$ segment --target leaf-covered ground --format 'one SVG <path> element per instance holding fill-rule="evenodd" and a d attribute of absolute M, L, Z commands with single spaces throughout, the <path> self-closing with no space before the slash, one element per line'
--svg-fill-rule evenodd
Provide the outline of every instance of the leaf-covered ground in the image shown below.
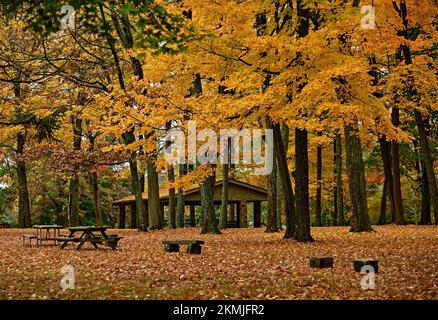
<path fill-rule="evenodd" d="M 376 233 L 349 234 L 348 227 L 313 228 L 312 233 L 317 242 L 305 244 L 283 239 L 283 233 L 267 234 L 261 229 L 228 229 L 221 236 L 199 235 L 199 229 L 167 230 L 143 233 L 132 230 L 117 230 L 113 232 L 125 237 L 118 243 L 120 247 L 116 252 L 106 248 L 95 250 L 87 243 L 81 251 L 76 251 L 73 244 L 61 251 L 58 247 L 47 245 L 43 247 L 22 247 L 21 236 L 30 230 L 0 229 L 0 299 L 438 299 L 438 228 L 433 226 L 384 226 L 375 228 Z M 362 290 L 360 284 L 361 275 L 353 271 L 352 261 L 356 258 L 378 258 L 380 262 L 374 290 Z M 167 253 L 163 251 L 162 239 L 205 239 L 202 255 L 187 255 L 182 247 L 180 253 Z M 63 291 L 60 286 L 61 267 L 70 263 L 75 269 L 75 289 Z M 309 256 L 334 256 L 334 269 L 310 269 Z"/>

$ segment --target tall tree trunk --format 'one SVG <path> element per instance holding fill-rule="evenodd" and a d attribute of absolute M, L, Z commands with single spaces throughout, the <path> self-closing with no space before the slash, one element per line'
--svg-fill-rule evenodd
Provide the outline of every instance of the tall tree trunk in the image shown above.
<path fill-rule="evenodd" d="M 398 225 L 404 225 L 405 221 L 403 211 L 402 196 L 401 187 L 400 166 L 399 143 L 396 141 L 392 141 L 391 144 L 392 155 L 391 160 L 391 164 L 393 176 L 392 177 L 393 181 L 394 195 L 394 200 L 396 221 L 394 222 Z M 399 108 L 392 108 L 392 122 L 394 126 L 399 127 Z"/>
<path fill-rule="evenodd" d="M 295 233 L 295 203 L 293 190 L 288 167 L 286 154 L 282 139 L 280 125 L 275 123 L 273 126 L 274 154 L 277 156 L 277 177 L 280 178 L 284 194 L 285 204 L 286 226 L 286 230 L 284 238 L 293 238 Z"/>
<path fill-rule="evenodd" d="M 174 187 L 170 187 L 172 188 L 169 188 L 169 213 L 170 227 L 173 229 L 177 228 L 176 227 L 176 192 Z M 168 174 L 168 181 L 172 184 L 175 180 L 175 169 L 173 165 L 169 165 L 167 170 Z M 169 121 L 166 125 L 166 130 L 170 130 L 172 125 L 171 121 Z M 166 149 L 167 149 L 171 146 L 171 142 L 167 140 L 166 145 Z"/>
<path fill-rule="evenodd" d="M 93 203 L 95 211 L 95 214 L 96 224 L 100 226 L 104 224 L 103 223 L 102 214 L 100 209 L 99 194 L 98 176 L 97 172 L 93 171 L 95 172 L 91 172 L 90 176 L 91 184 L 93 199 Z M 90 146 L 90 150 L 94 150 L 95 148 L 95 139 L 96 137 L 92 134 L 90 134 L 88 138 L 89 138 Z"/>
<path fill-rule="evenodd" d="M 384 184 L 382 190 L 381 202 L 380 213 L 378 223 L 378 225 L 382 225 L 386 224 L 386 209 L 387 203 L 386 198 L 387 200 L 387 194 L 388 184 L 386 179 L 385 177 Z"/>
<path fill-rule="evenodd" d="M 419 133 L 420 139 L 420 147 L 422 159 L 426 173 L 429 190 L 432 200 L 432 204 L 434 208 L 434 212 L 435 224 L 438 225 L 438 191 L 436 179 L 429 145 L 428 140 L 428 134 L 425 123 L 420 112 L 417 110 L 414 111 L 415 118 Z"/>
<path fill-rule="evenodd" d="M 337 153 L 336 155 L 337 149 L 337 142 L 336 137 L 333 141 L 333 145 L 334 155 L 333 159 L 334 161 L 334 180 L 333 199 L 334 203 L 333 218 L 333 225 L 335 226 L 337 225 L 338 215 L 338 211 L 337 194 L 338 190 L 337 179 L 337 170 L 338 172 L 337 163 Z"/>
<path fill-rule="evenodd" d="M 273 160 L 272 169 L 271 173 L 267 177 L 267 187 L 268 192 L 267 199 L 267 224 L 265 232 L 276 232 L 279 230 L 277 221 L 280 203 L 284 202 L 282 197 L 278 197 L 279 193 L 277 187 L 282 184 L 278 182 L 282 181 L 277 177 L 277 168 L 276 159 L 277 155 L 275 154 L 276 148 L 274 148 Z M 266 128 L 272 130 L 273 126 L 271 121 L 269 117 L 266 117 L 265 121 L 266 123 Z M 282 191 L 280 196 L 284 196 Z"/>
<path fill-rule="evenodd" d="M 227 162 L 226 164 L 222 164 L 222 183 L 221 204 L 221 210 L 219 224 L 219 228 L 221 229 L 225 229 L 226 227 L 228 208 L 228 185 L 229 187 L 228 178 L 229 166 Z"/>
<path fill-rule="evenodd" d="M 431 223 L 431 201 L 429 185 L 427 174 L 425 167 L 423 159 L 421 162 L 422 178 L 421 188 L 422 192 L 421 218 L 419 224 L 422 225 L 430 225 Z"/>
<path fill-rule="evenodd" d="M 268 184 L 267 207 L 267 224 L 265 232 L 276 232 L 279 230 L 277 222 L 277 211 L 279 211 L 277 207 L 279 203 L 277 201 L 277 166 L 274 160 L 273 167 L 271 173 L 267 176 Z"/>
<path fill-rule="evenodd" d="M 146 232 L 149 225 L 148 214 L 143 201 L 137 165 L 137 156 L 135 152 L 133 152 L 130 157 L 129 162 L 132 189 L 135 197 L 135 208 L 137 217 L 140 221 L 139 222 L 138 230 Z"/>
<path fill-rule="evenodd" d="M 381 151 L 381 155 L 384 169 L 385 181 L 387 185 L 387 192 L 390 203 L 391 213 L 391 223 L 395 223 L 396 218 L 395 209 L 394 195 L 393 180 L 391 164 L 391 143 L 386 140 L 385 136 L 379 137 L 379 142 Z"/>
<path fill-rule="evenodd" d="M 295 129 L 295 150 L 296 184 L 296 226 L 294 238 L 301 242 L 313 241 L 310 232 L 310 220 L 309 197 L 308 157 L 308 135 L 307 130 L 301 129 Z"/>
<path fill-rule="evenodd" d="M 282 182 L 278 174 L 278 170 L 276 162 L 277 155 L 274 158 L 274 164 L 276 168 L 276 176 L 277 180 L 276 183 L 277 195 L 276 199 L 277 203 L 276 209 L 277 215 L 277 229 L 280 230 L 282 229 L 282 212 L 285 212 L 286 205 Z M 281 127 L 281 135 L 283 144 L 285 151 L 286 156 L 287 156 L 289 144 L 289 127 L 284 123 Z M 275 152 L 275 147 L 274 150 Z"/>
<path fill-rule="evenodd" d="M 80 218 L 79 214 L 80 210 L 79 207 L 80 193 L 79 168 L 80 167 L 76 166 L 74 175 L 70 181 L 70 197 L 69 208 L 70 226 L 76 226 L 80 225 Z M 73 131 L 74 136 L 73 139 L 73 148 L 76 152 L 81 150 L 82 134 L 82 120 L 77 116 L 72 116 L 71 121 L 72 121 Z"/>
<path fill-rule="evenodd" d="M 29 196 L 28 187 L 26 167 L 26 163 L 23 157 L 24 150 L 25 144 L 25 134 L 20 131 L 17 135 L 17 164 L 16 162 L 17 170 L 18 198 L 18 214 L 19 226 L 22 228 L 27 228 L 31 227 L 31 216 Z"/>
<path fill-rule="evenodd" d="M 347 169 L 349 181 L 349 189 L 352 212 L 352 223 L 351 232 L 356 232 L 371 231 L 373 230 L 371 226 L 368 213 L 366 187 L 365 172 L 365 166 L 363 160 L 361 143 L 357 131 L 347 125 L 344 129 L 345 133 L 345 137 L 347 164 Z"/>
<path fill-rule="evenodd" d="M 221 202 L 221 210 L 219 224 L 219 228 L 222 229 L 226 228 L 228 210 L 229 176 L 229 165 L 231 162 L 231 138 L 228 138 L 227 143 L 227 163 L 222 164 L 222 179 Z"/>
<path fill-rule="evenodd" d="M 339 221 L 338 224 L 342 226 L 345 225 L 344 216 L 343 190 L 343 185 L 342 174 L 343 170 L 342 157 L 342 141 L 341 134 L 337 132 L 335 139 L 335 179 L 336 183 L 335 190 L 336 190 L 335 195 L 335 202 L 337 217 L 337 219 L 334 219 L 334 222 Z M 336 225 L 336 223 L 333 224 Z"/>
<path fill-rule="evenodd" d="M 158 173 L 156 170 L 155 162 L 154 164 L 152 157 L 147 160 L 147 170 L 148 192 L 148 203 L 149 225 L 149 229 L 161 229 L 162 227 L 160 220 L 160 211 L 159 188 Z"/>
<path fill-rule="evenodd" d="M 145 191 L 146 178 L 144 173 L 142 172 L 141 171 L 139 178 L 140 188 L 142 193 L 146 192 Z"/>
<path fill-rule="evenodd" d="M 215 171 L 213 174 L 206 179 L 202 184 L 201 189 L 201 203 L 203 214 L 202 219 L 201 234 L 211 233 L 209 234 L 219 234 L 221 233 L 218 227 L 215 210 L 214 201 L 215 179 Z"/>
<path fill-rule="evenodd" d="M 321 226 L 322 199 L 322 146 L 318 144 L 317 149 L 317 172 L 316 177 L 317 181 L 316 202 L 315 211 L 316 209 L 315 220 L 315 225 L 317 226 Z M 318 132 L 318 136 L 320 136 L 323 134 L 320 132 Z"/>
<path fill-rule="evenodd" d="M 103 225 L 102 213 L 101 212 L 100 208 L 99 193 L 98 176 L 97 172 L 92 172 L 91 175 L 91 180 L 93 199 L 93 203 L 95 210 L 95 212 L 96 224 L 100 226 Z"/>
<path fill-rule="evenodd" d="M 175 187 L 174 189 L 173 187 L 169 189 L 169 215 L 170 225 L 172 229 L 176 229 L 176 196 Z M 168 165 L 168 179 L 171 183 L 175 181 L 175 173 L 174 168 L 171 164 L 169 167 Z"/>
<path fill-rule="evenodd" d="M 178 188 L 177 198 L 176 217 L 176 224 L 178 228 L 182 228 L 184 227 L 185 207 L 185 199 L 184 195 L 183 190 L 182 188 Z M 180 164 L 179 167 L 179 175 L 182 176 L 186 174 L 187 173 L 187 169 L 186 164 Z"/>
<path fill-rule="evenodd" d="M 296 187 L 295 222 L 295 226 L 294 239 L 303 242 L 313 241 L 310 232 L 310 219 L 309 196 L 309 183 L 308 160 L 308 136 L 307 129 L 295 128 L 295 159 L 296 163 L 295 178 Z M 302 38 L 307 36 L 309 32 L 309 23 L 311 15 L 311 10 L 304 1 L 300 0 L 296 1 L 298 21 L 296 29 L 297 31 L 298 37 Z M 303 83 L 298 84 L 303 87 L 307 84 Z"/>

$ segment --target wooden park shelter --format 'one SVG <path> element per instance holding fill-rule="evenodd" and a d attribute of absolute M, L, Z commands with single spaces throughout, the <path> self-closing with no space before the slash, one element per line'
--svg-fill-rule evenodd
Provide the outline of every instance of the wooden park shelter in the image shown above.
<path fill-rule="evenodd" d="M 229 207 L 227 221 L 227 227 L 247 227 L 248 204 L 252 202 L 253 212 L 253 227 L 261 227 L 261 201 L 267 201 L 267 190 L 263 188 L 233 179 L 229 179 L 228 192 L 228 199 Z M 135 207 L 135 197 L 132 195 L 114 201 L 113 206 L 119 207 L 119 228 L 125 228 L 126 222 L 126 206 L 130 208 L 129 226 L 132 228 L 137 228 L 137 217 Z M 201 198 L 200 187 L 196 187 L 184 191 L 185 205 L 190 207 L 190 218 L 185 220 L 189 226 L 196 226 L 195 211 L 195 207 L 201 205 Z M 160 214 L 165 222 L 164 216 L 165 207 L 169 205 L 169 199 L 168 190 L 160 189 Z M 222 184 L 222 180 L 218 180 L 215 185 L 214 201 L 215 205 L 220 206 L 221 202 Z M 148 196 L 146 191 L 142 196 L 147 211 L 148 206 Z"/>

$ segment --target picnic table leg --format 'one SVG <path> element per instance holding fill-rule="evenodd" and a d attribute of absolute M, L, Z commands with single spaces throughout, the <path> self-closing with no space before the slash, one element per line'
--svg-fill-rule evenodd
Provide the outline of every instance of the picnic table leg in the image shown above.
<path fill-rule="evenodd" d="M 79 238 L 82 239 L 90 239 L 95 238 L 91 231 L 84 231 L 83 235 Z M 81 248 L 85 243 L 85 240 L 84 242 L 80 242 L 78 246 L 77 245 L 77 250 L 80 250 Z M 92 242 L 90 243 L 97 249 L 98 247 L 96 243 Z"/>
<path fill-rule="evenodd" d="M 102 230 L 100 231 L 102 235 L 105 239 L 109 239 L 109 238 L 105 232 L 105 231 Z"/>
<path fill-rule="evenodd" d="M 89 235 L 91 239 L 93 238 L 97 238 L 96 237 L 92 232 L 93 231 L 90 231 L 90 235 Z M 97 249 L 98 247 L 97 243 L 93 242 L 91 242 L 93 246 Z"/>
<path fill-rule="evenodd" d="M 116 250 L 117 248 L 117 242 L 110 242 L 110 240 L 108 236 L 105 232 L 105 231 L 102 230 L 100 231 L 103 237 L 107 240 L 108 240 L 108 245 L 113 249 L 111 250 Z"/>
<path fill-rule="evenodd" d="M 77 247 L 77 248 L 75 249 L 80 250 L 84 243 L 85 242 L 80 242 Z M 86 238 L 86 232 L 85 230 L 79 238 L 80 239 Z"/>
<path fill-rule="evenodd" d="M 64 247 L 68 244 L 68 240 L 65 240 L 61 246 L 60 248 L 61 250 L 65 248 Z M 67 237 L 69 238 L 73 237 L 73 236 L 75 232 L 73 231 L 71 231 L 69 236 Z"/>
<path fill-rule="evenodd" d="M 85 239 L 87 238 L 86 231 L 82 232 L 84 233 L 78 238 L 81 239 Z M 80 242 L 77 247 L 77 250 L 80 250 L 82 246 L 83 246 L 85 242 Z"/>

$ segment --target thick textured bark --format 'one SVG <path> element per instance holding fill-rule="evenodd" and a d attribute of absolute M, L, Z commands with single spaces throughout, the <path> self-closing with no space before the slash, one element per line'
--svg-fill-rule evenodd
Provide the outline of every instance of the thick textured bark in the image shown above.
<path fill-rule="evenodd" d="M 22 228 L 27 228 L 31 227 L 31 216 L 28 186 L 27 178 L 26 163 L 23 157 L 24 148 L 25 144 L 25 135 L 20 132 L 17 135 L 17 157 L 18 159 L 16 164 L 17 170 L 18 197 L 18 214 L 19 226 Z"/>
<path fill-rule="evenodd" d="M 386 202 L 387 196 L 387 192 L 388 188 L 387 185 L 387 181 L 385 178 L 384 184 L 382 190 L 381 202 L 379 219 L 378 222 L 379 225 L 383 225 L 386 224 L 386 212 L 387 200 Z"/>
<path fill-rule="evenodd" d="M 286 230 L 284 238 L 293 238 L 295 233 L 295 204 L 294 195 L 291 182 L 290 175 L 287 163 L 287 159 L 282 139 L 280 125 L 275 123 L 273 127 L 274 153 L 276 154 L 277 162 L 277 176 L 281 181 L 282 186 L 284 194 L 285 204 L 286 226 Z"/>
<path fill-rule="evenodd" d="M 309 186 L 308 163 L 308 135 L 307 130 L 301 129 L 295 129 L 295 156 L 296 178 L 296 225 L 294 237 L 298 241 L 303 242 L 314 241 L 310 233 L 310 220 L 309 197 Z"/>
<path fill-rule="evenodd" d="M 169 209 L 168 207 L 169 212 L 169 216 L 170 224 L 171 228 L 175 229 L 176 227 L 176 195 L 175 188 L 170 188 L 169 191 Z M 175 178 L 174 166 L 169 166 L 168 169 L 168 178 L 169 182 L 174 182 Z"/>
<path fill-rule="evenodd" d="M 159 203 L 159 221 L 161 228 L 164 228 L 165 226 L 165 207 L 164 203 Z"/>
<path fill-rule="evenodd" d="M 146 232 L 149 225 L 147 214 L 143 200 L 137 166 L 137 160 L 136 153 L 132 153 L 129 160 L 129 164 L 131 177 L 131 184 L 132 188 L 135 198 L 135 207 L 137 218 L 139 219 L 139 223 L 138 230 Z"/>
<path fill-rule="evenodd" d="M 172 188 L 169 188 L 169 204 L 168 208 L 169 216 L 169 223 L 171 228 L 174 229 L 176 228 L 176 192 L 174 187 L 170 187 Z M 175 169 L 173 165 L 169 165 L 167 168 L 167 176 L 169 182 L 172 183 L 175 181 Z M 166 125 L 166 130 L 170 130 L 172 125 L 171 121 L 169 121 Z M 171 142 L 167 141 L 165 146 L 167 150 L 171 146 Z"/>
<path fill-rule="evenodd" d="M 316 226 L 320 226 L 322 225 L 321 221 L 322 203 L 322 146 L 318 144 L 317 149 L 317 172 L 316 176 L 317 181 L 316 200 L 315 211 L 316 209 L 315 220 L 315 224 Z M 318 135 L 320 136 L 321 134 L 319 131 Z"/>
<path fill-rule="evenodd" d="M 72 226 L 78 226 L 80 225 L 79 208 L 79 192 L 80 194 L 79 185 L 79 178 L 76 174 L 70 181 L 69 192 L 69 225 Z"/>
<path fill-rule="evenodd" d="M 103 223 L 102 214 L 100 209 L 99 192 L 98 175 L 96 172 L 92 172 L 91 175 L 91 181 L 93 197 L 93 203 L 95 211 L 95 214 L 96 224 L 100 226 L 104 224 Z"/>
<path fill-rule="evenodd" d="M 337 179 L 337 170 L 338 172 L 337 163 L 337 153 L 336 155 L 337 147 L 337 142 L 336 137 L 333 141 L 334 143 L 333 145 L 334 155 L 333 159 L 334 163 L 334 179 L 333 198 L 334 202 L 333 215 L 333 225 L 335 226 L 337 225 L 338 215 L 338 207 L 337 200 L 338 202 L 337 195 L 338 190 Z"/>
<path fill-rule="evenodd" d="M 349 189 L 352 212 L 352 223 L 351 232 L 355 232 L 372 231 L 372 229 L 369 218 L 368 213 L 366 189 L 365 170 L 365 166 L 363 160 L 361 143 L 357 131 L 348 126 L 344 127 L 347 163 L 347 169 L 349 184 Z"/>
<path fill-rule="evenodd" d="M 277 166 L 274 160 L 273 167 L 271 173 L 267 177 L 268 182 L 267 211 L 267 223 L 265 232 L 276 232 L 279 230 L 277 222 L 277 211 L 279 211 L 277 207 L 278 204 L 277 199 Z"/>
<path fill-rule="evenodd" d="M 306 129 L 297 128 L 295 131 L 295 156 L 296 166 L 295 174 L 296 192 L 295 215 L 295 222 L 294 239 L 303 242 L 313 241 L 310 232 L 310 219 L 309 196 L 309 189 L 308 152 L 308 134 Z M 309 32 L 311 10 L 304 1 L 298 0 L 296 1 L 298 20 L 296 30 L 299 37 L 306 37 Z M 302 83 L 298 83 L 302 88 L 307 84 L 303 81 Z"/>
<path fill-rule="evenodd" d="M 70 181 L 70 191 L 69 212 L 69 216 L 70 226 L 76 226 L 80 225 L 79 207 L 80 193 L 80 186 L 79 176 L 78 172 L 80 168 L 76 167 L 76 172 Z M 81 150 L 82 134 L 82 119 L 74 115 L 71 119 L 73 128 L 73 148 L 76 152 Z"/>
<path fill-rule="evenodd" d="M 379 137 L 379 142 L 381 151 L 381 155 L 384 169 L 385 181 L 387 188 L 387 194 L 390 202 L 391 216 L 391 222 L 394 223 L 396 219 L 395 209 L 393 181 L 391 163 L 391 149 L 390 151 L 391 143 L 385 140 L 385 136 Z"/>
<path fill-rule="evenodd" d="M 228 178 L 229 167 L 228 163 L 226 164 L 222 164 L 222 174 L 223 178 L 222 183 L 221 206 L 221 210 L 219 224 L 219 228 L 222 229 L 226 228 L 227 219 L 228 207 L 228 185 L 229 187 Z"/>
<path fill-rule="evenodd" d="M 144 182 L 146 182 L 145 178 L 146 180 L 145 174 L 142 172 L 141 171 L 139 178 L 140 188 L 142 193 L 145 192 L 145 187 L 146 183 Z"/>
<path fill-rule="evenodd" d="M 286 206 L 284 194 L 282 183 L 277 173 L 276 190 L 277 188 L 277 209 L 276 207 L 277 215 L 277 229 L 281 230 L 282 228 L 282 213 L 285 212 L 285 208 Z M 289 144 L 289 127 L 285 124 L 284 123 L 281 127 L 281 134 L 284 150 L 285 148 L 285 153 L 287 156 Z M 274 163 L 276 168 L 276 172 L 279 172 L 278 171 L 276 163 L 276 155 L 274 158 Z M 275 152 L 275 147 L 274 150 Z"/>
<path fill-rule="evenodd" d="M 137 219 L 138 221 L 136 210 L 136 205 L 134 202 L 134 204 L 130 206 L 131 220 L 130 228 L 136 229 L 138 226 Z"/>
<path fill-rule="evenodd" d="M 343 189 L 343 185 L 342 174 L 343 170 L 342 157 L 342 139 L 340 133 L 337 133 L 335 139 L 335 184 L 336 182 L 335 191 L 335 200 L 336 212 L 337 216 L 334 220 L 334 226 L 338 220 L 338 224 L 342 226 L 345 224 L 344 217 Z"/>
<path fill-rule="evenodd" d="M 98 176 L 97 172 L 91 172 L 90 176 L 92 193 L 93 197 L 93 203 L 95 211 L 95 216 L 96 224 L 99 225 L 103 225 L 102 213 L 101 213 L 99 197 L 99 191 Z M 94 150 L 95 146 L 95 136 L 93 135 L 89 135 L 90 149 L 90 150 Z"/>
<path fill-rule="evenodd" d="M 147 159 L 147 170 L 148 192 L 148 203 L 149 225 L 149 229 L 161 229 L 162 225 L 160 222 L 160 212 L 159 191 L 158 172 L 156 171 L 156 167 L 152 159 Z"/>
<path fill-rule="evenodd" d="M 416 123 L 418 128 L 420 139 L 420 147 L 422 160 L 424 164 L 424 168 L 426 172 L 428 185 L 434 211 L 435 224 L 438 225 L 438 191 L 435 173 L 434 171 L 432 158 L 428 141 L 428 134 L 425 123 L 419 111 L 417 110 L 414 111 Z"/>
<path fill-rule="evenodd" d="M 185 210 L 185 199 L 182 188 L 178 188 L 177 198 L 176 217 L 176 226 L 179 228 L 183 228 L 184 226 Z M 179 175 L 182 176 L 186 174 L 187 172 L 187 168 L 185 164 L 181 164 L 179 167 Z"/>
<path fill-rule="evenodd" d="M 201 229 L 201 234 L 207 234 L 205 233 L 216 234 L 220 234 L 219 228 L 218 228 L 216 216 L 215 212 L 214 199 L 215 179 L 215 175 L 214 173 L 204 181 L 201 187 L 201 204 L 203 213 Z"/>
<path fill-rule="evenodd" d="M 391 152 L 392 150 L 391 159 L 392 174 L 394 192 L 394 196 L 395 218 L 396 218 L 395 223 L 398 225 L 404 225 L 405 221 L 403 211 L 402 197 L 401 186 L 400 163 L 399 144 L 397 141 L 392 141 L 391 144 Z M 395 127 L 399 126 L 399 108 L 393 108 L 392 113 L 392 122 Z"/>
<path fill-rule="evenodd" d="M 429 184 L 426 170 L 425 169 L 424 161 L 423 160 L 421 161 L 422 167 L 421 165 L 422 173 L 422 181 L 421 185 L 422 197 L 421 212 L 421 216 L 419 224 L 422 225 L 427 225 L 431 224 L 431 199 L 430 195 Z"/>
<path fill-rule="evenodd" d="M 277 170 L 275 148 L 274 149 L 273 160 L 273 165 L 271 173 L 267 177 L 267 188 L 268 192 L 267 199 L 267 219 L 266 228 L 265 232 L 276 232 L 279 230 L 277 221 L 278 217 L 277 213 L 280 211 L 279 206 L 283 199 L 279 195 L 278 189 L 278 185 L 281 185 L 280 180 L 277 176 Z M 273 127 L 272 123 L 269 117 L 266 117 L 266 129 L 272 129 Z M 282 197 L 284 192 L 281 192 Z"/>

